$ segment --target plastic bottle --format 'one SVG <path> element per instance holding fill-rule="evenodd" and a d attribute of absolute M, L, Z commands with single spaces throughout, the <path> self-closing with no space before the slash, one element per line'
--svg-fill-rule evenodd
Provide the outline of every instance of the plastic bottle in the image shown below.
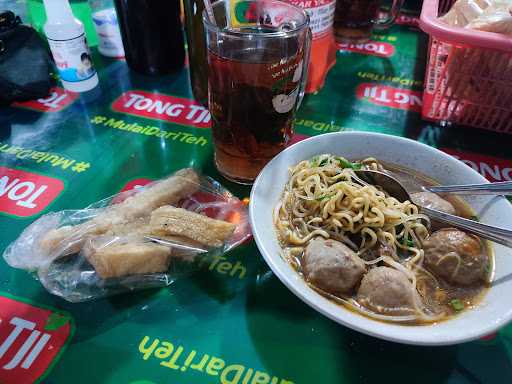
<path fill-rule="evenodd" d="M 118 23 L 117 15 L 112 0 L 92 0 L 90 3 L 92 10 L 92 17 L 99 40 L 98 47 L 100 53 L 105 56 L 116 58 L 124 58 L 124 50 Z"/>
<path fill-rule="evenodd" d="M 205 32 L 203 26 L 202 13 L 205 8 L 203 0 L 183 0 L 184 5 L 187 43 L 189 62 L 189 66 L 192 90 L 195 100 L 206 106 L 208 105 L 208 74 L 207 51 L 205 39 Z"/>
<path fill-rule="evenodd" d="M 69 0 L 73 14 L 77 18 L 84 24 L 85 32 L 88 44 L 91 48 L 98 45 L 98 39 L 92 18 L 92 11 L 88 0 Z M 44 34 L 43 26 L 46 22 L 47 18 L 44 5 L 42 0 L 22 0 L 26 2 L 28 10 L 29 21 L 33 28 L 35 28 L 39 33 Z M 2 0 L 0 0 L 1 4 Z"/>
<path fill-rule="evenodd" d="M 84 27 L 82 23 L 74 17 L 68 0 L 44 0 L 44 4 L 47 16 L 47 21 L 44 26 L 44 30 L 63 85 L 68 90 L 74 92 L 85 92 L 94 88 L 98 83 L 98 77 L 93 65 L 88 45 L 85 36 Z"/>

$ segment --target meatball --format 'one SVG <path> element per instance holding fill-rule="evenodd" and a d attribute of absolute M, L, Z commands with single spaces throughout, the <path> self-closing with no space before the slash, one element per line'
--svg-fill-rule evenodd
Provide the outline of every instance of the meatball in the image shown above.
<path fill-rule="evenodd" d="M 331 294 L 350 294 L 354 288 L 360 281 L 365 271 L 365 264 L 352 250 L 342 243 L 331 239 L 324 239 L 319 237 L 310 241 L 305 250 L 302 265 L 304 274 L 307 280 L 315 286 Z"/>
<path fill-rule="evenodd" d="M 447 282 L 459 285 L 470 285 L 480 280 L 484 280 L 486 275 L 486 267 L 489 263 L 488 257 L 480 240 L 476 237 L 465 233 L 459 230 L 451 228 L 446 228 L 433 233 L 423 244 L 423 248 L 425 253 L 425 265 L 434 275 L 444 278 Z"/>
<path fill-rule="evenodd" d="M 455 215 L 456 211 L 453 205 L 448 201 L 440 197 L 436 194 L 429 192 L 419 192 L 411 194 L 411 198 L 414 203 L 424 207 L 429 208 L 450 214 Z"/>
<path fill-rule="evenodd" d="M 382 266 L 371 269 L 363 278 L 357 294 L 357 301 L 365 307 L 377 313 L 387 315 L 409 315 L 415 313 L 415 308 L 414 301 L 417 294 L 408 278 L 403 272 L 389 267 Z"/>

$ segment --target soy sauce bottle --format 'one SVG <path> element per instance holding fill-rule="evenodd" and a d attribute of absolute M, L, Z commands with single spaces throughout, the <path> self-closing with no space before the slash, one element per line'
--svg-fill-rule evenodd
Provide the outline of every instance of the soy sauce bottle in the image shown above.
<path fill-rule="evenodd" d="M 188 54 L 190 63 L 190 67 L 189 65 L 192 90 L 195 100 L 206 106 L 208 105 L 208 74 L 207 51 L 205 39 L 205 33 L 203 25 L 202 13 L 205 7 L 203 0 L 183 0 L 185 15 L 185 19 Z"/>
<path fill-rule="evenodd" d="M 163 75 L 179 71 L 183 68 L 185 55 L 183 33 L 180 18 L 180 5 L 179 0 L 114 0 L 123 42 L 127 64 L 133 70 L 140 73 L 152 75 Z"/>

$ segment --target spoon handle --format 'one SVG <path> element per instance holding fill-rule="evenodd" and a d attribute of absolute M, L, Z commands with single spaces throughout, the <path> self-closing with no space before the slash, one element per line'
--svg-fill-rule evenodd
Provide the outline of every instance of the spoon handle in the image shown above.
<path fill-rule="evenodd" d="M 435 210 L 429 208 L 421 207 L 422 212 L 431 218 L 481 237 L 512 248 L 512 230 L 493 226 L 481 223 Z"/>
<path fill-rule="evenodd" d="M 448 192 L 462 194 L 485 195 L 512 195 L 512 181 L 507 181 L 505 182 L 500 182 L 481 184 L 456 185 L 446 186 L 434 186 L 424 187 L 424 189 L 434 193 L 443 193 Z"/>

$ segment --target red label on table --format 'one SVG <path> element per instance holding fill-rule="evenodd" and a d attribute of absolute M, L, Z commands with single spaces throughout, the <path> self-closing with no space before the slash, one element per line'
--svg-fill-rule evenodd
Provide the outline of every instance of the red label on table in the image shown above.
<path fill-rule="evenodd" d="M 14 215 L 24 217 L 35 215 L 45 209 L 64 189 L 64 185 L 61 180 L 52 178 L 34 173 L 16 169 L 12 169 L 0 166 L 0 212 Z"/>
<path fill-rule="evenodd" d="M 419 26 L 419 17 L 415 15 L 407 14 L 400 13 L 395 20 L 394 23 L 400 25 L 404 25 L 408 26 L 417 27 Z M 379 12 L 379 18 L 383 19 L 389 17 L 389 13 L 385 12 Z"/>
<path fill-rule="evenodd" d="M 292 137 L 291 141 L 290 141 L 289 145 L 293 145 L 294 144 L 310 137 L 311 136 L 295 133 Z"/>
<path fill-rule="evenodd" d="M 59 355 L 71 335 L 71 318 L 66 314 L 54 312 L 48 309 L 43 309 L 6 297 L 0 296 L 0 384 L 27 384 L 32 383 L 41 377 Z"/>
<path fill-rule="evenodd" d="M 373 41 L 362 44 L 354 44 L 338 43 L 337 45 L 339 50 L 355 52 L 364 54 L 377 56 L 382 57 L 391 57 L 395 52 L 395 47 L 389 43 Z"/>
<path fill-rule="evenodd" d="M 128 190 L 137 189 L 142 187 L 152 182 L 153 180 L 146 178 L 138 178 L 133 180 L 132 180 L 125 184 L 123 188 L 119 191 L 121 192 L 128 191 Z"/>
<path fill-rule="evenodd" d="M 422 104 L 422 93 L 417 91 L 381 85 L 377 85 L 373 83 L 362 83 L 357 86 L 356 95 L 358 99 L 365 99 L 374 104 L 399 109 L 411 110 L 417 112 L 421 112 Z"/>
<path fill-rule="evenodd" d="M 410 26 L 414 27 L 418 27 L 419 25 L 419 18 L 416 16 L 408 15 L 404 14 L 400 14 L 396 19 L 395 22 L 396 24 Z"/>
<path fill-rule="evenodd" d="M 440 148 L 445 152 L 458 159 L 478 172 L 492 182 L 505 181 L 512 181 L 512 160 L 489 156 L 468 152 L 462 152 L 447 148 Z"/>
<path fill-rule="evenodd" d="M 210 128 L 210 114 L 208 109 L 197 103 L 193 100 L 167 95 L 142 91 L 129 91 L 124 93 L 112 103 L 112 109 L 117 112 L 126 113 L 149 118 L 168 121 L 174 123 L 197 127 L 198 128 Z"/>
<path fill-rule="evenodd" d="M 130 181 L 123 186 L 119 193 L 131 191 L 134 193 L 123 193 L 122 195 L 118 195 L 113 198 L 112 201 L 113 204 L 117 204 L 120 203 L 130 196 L 136 193 L 137 189 L 141 188 L 155 180 L 144 178 L 138 178 Z"/>
<path fill-rule="evenodd" d="M 78 94 L 66 91 L 62 88 L 58 87 L 54 87 L 50 90 L 50 94 L 48 97 L 24 102 L 17 102 L 12 105 L 19 107 L 31 109 L 43 112 L 57 112 L 62 110 L 74 102 L 78 98 Z"/>

